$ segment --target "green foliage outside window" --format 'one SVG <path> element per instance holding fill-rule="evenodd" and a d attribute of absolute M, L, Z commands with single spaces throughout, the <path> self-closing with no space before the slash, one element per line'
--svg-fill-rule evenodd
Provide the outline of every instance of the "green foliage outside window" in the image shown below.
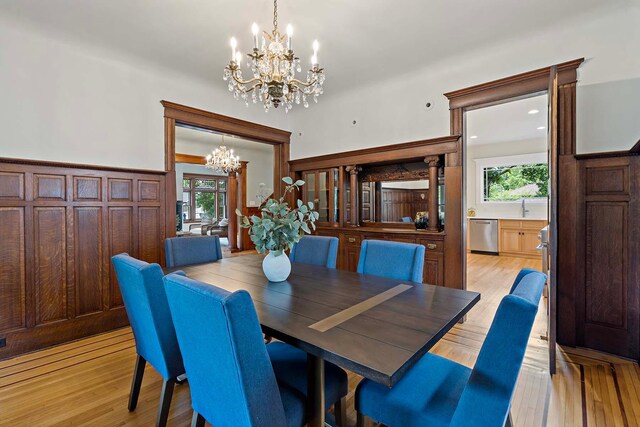
<path fill-rule="evenodd" d="M 201 208 L 206 215 L 210 219 L 216 217 L 216 192 L 196 192 L 196 207 Z"/>
<path fill-rule="evenodd" d="M 484 168 L 484 201 L 516 201 L 525 198 L 548 198 L 548 182 L 549 178 L 548 165 L 544 163 L 537 164 L 531 164 L 491 167 Z"/>

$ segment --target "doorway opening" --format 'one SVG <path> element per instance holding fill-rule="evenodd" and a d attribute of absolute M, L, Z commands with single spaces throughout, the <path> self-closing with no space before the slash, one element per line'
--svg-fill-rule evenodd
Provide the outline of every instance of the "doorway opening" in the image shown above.
<path fill-rule="evenodd" d="M 216 235 L 220 237 L 223 250 L 229 250 L 229 212 L 237 208 L 241 210 L 259 206 L 263 199 L 273 193 L 274 171 L 274 150 L 272 145 L 259 143 L 232 135 L 193 126 L 176 125 L 175 134 L 175 180 L 177 200 L 176 207 L 176 233 L 183 236 L 202 235 Z M 236 199 L 229 198 L 229 180 L 238 179 L 238 172 L 229 173 L 206 166 L 206 155 L 222 146 L 233 151 L 233 155 L 239 157 L 241 166 Z"/>
<path fill-rule="evenodd" d="M 465 198 L 463 202 L 466 217 L 466 282 L 468 290 L 481 292 L 483 304 L 497 306 L 502 297 L 509 293 L 513 280 L 522 268 L 531 268 L 542 271 L 541 236 L 549 223 L 549 199 L 550 195 L 548 149 L 548 98 L 546 91 L 523 98 L 508 99 L 501 103 L 464 111 L 464 172 Z M 543 347 L 548 333 L 547 311 L 548 303 L 544 298 L 531 335 L 543 339 Z M 492 316 L 484 316 L 479 322 L 488 329 Z"/>

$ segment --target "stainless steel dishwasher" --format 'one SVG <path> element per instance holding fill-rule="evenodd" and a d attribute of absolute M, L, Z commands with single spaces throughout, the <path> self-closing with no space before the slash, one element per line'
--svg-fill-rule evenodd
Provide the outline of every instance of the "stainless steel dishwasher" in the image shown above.
<path fill-rule="evenodd" d="M 470 248 L 471 252 L 482 253 L 498 254 L 498 220 L 494 219 L 470 219 L 469 225 L 470 241 Z"/>

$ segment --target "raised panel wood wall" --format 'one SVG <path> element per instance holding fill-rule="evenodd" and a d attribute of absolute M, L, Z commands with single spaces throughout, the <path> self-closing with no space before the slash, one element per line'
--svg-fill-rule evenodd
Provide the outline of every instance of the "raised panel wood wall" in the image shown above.
<path fill-rule="evenodd" d="M 398 222 L 404 217 L 409 217 L 414 220 L 417 212 L 424 212 L 428 211 L 427 203 L 428 197 L 428 190 L 418 190 L 398 189 L 382 188 L 382 213 L 381 220 L 387 222 Z"/>
<path fill-rule="evenodd" d="M 0 246 L 0 282 L 2 286 L 0 294 L 0 330 L 23 328 L 25 324 L 25 268 L 24 245 L 24 207 L 1 207 L 0 212 L 0 235 L 4 243 Z M 10 245 L 4 244 L 5 241 L 14 242 Z"/>
<path fill-rule="evenodd" d="M 640 252 L 639 244 L 640 236 L 640 207 L 638 201 L 640 194 L 640 157 L 636 156 L 584 159 L 578 160 L 577 241 L 577 278 L 575 310 L 576 315 L 575 344 L 636 359 L 640 358 L 640 289 L 638 263 Z"/>
<path fill-rule="evenodd" d="M 0 338 L 6 338 L 6 347 L 0 348 L 0 359 L 126 325 L 128 321 L 111 261 L 111 256 L 124 252 L 151 262 L 163 263 L 165 208 L 165 173 L 128 171 L 89 167 L 84 168 L 27 161 L 0 161 L 0 232 L 3 242 L 0 253 Z"/>

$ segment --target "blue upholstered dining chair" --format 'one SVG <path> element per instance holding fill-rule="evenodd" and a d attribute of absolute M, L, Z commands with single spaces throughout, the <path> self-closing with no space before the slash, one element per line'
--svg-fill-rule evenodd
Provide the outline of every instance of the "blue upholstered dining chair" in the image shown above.
<path fill-rule="evenodd" d="M 540 275 L 542 275 L 543 285 L 546 281 L 546 275 L 539 271 L 534 269 L 528 268 L 522 268 L 517 275 L 515 279 L 509 292 L 509 294 L 513 294 L 515 290 L 519 288 L 518 292 L 525 292 L 530 289 L 531 291 L 536 292 L 537 288 L 537 281 L 540 280 Z M 531 280 L 535 277 L 536 286 L 519 286 L 520 284 L 530 273 L 535 275 L 527 280 Z"/>
<path fill-rule="evenodd" d="M 391 427 L 402 426 L 466 426 L 483 427 L 511 425 L 510 405 L 529 337 L 536 315 L 545 277 L 543 273 L 530 273 L 523 278 L 510 295 L 505 296 L 502 300 L 481 349 L 473 370 L 457 363 L 431 353 L 427 353 L 392 389 L 365 379 L 358 386 L 355 397 L 355 406 L 358 413 L 358 426 L 364 425 L 367 417 Z"/>
<path fill-rule="evenodd" d="M 253 302 L 249 294 L 243 290 L 231 293 L 212 285 L 200 282 L 178 274 L 169 274 L 164 279 L 170 308 L 189 379 L 193 411 L 192 426 L 202 426 L 206 420 L 216 427 L 269 426 L 303 426 L 306 421 L 307 369 L 305 353 L 284 343 L 264 345 L 260 326 Z M 342 423 L 346 423 L 346 395 L 348 390 L 346 372 L 331 363 L 325 363 L 325 399 L 328 408 L 334 403 Z"/>
<path fill-rule="evenodd" d="M 165 243 L 166 264 L 168 268 L 211 262 L 216 261 L 223 258 L 219 236 L 195 236 L 193 237 L 184 237 L 166 238 Z"/>
<path fill-rule="evenodd" d="M 425 248 L 423 245 L 397 242 L 374 240 L 364 240 L 362 243 L 357 271 L 358 273 L 367 274 L 419 283 L 423 283 L 423 275 Z"/>
<path fill-rule="evenodd" d="M 305 263 L 323 266 L 329 268 L 336 268 L 336 264 L 338 248 L 338 238 L 325 236 L 304 236 L 293 247 L 289 255 L 291 262 Z"/>
<path fill-rule="evenodd" d="M 163 378 L 163 383 L 156 425 L 166 426 L 173 390 L 177 377 L 185 373 L 182 357 L 179 348 L 163 284 L 163 272 L 159 264 L 149 264 L 122 253 L 112 257 L 112 261 L 135 340 L 137 357 L 128 404 L 129 411 L 135 410 L 137 403 L 146 363 L 149 362 Z"/>

